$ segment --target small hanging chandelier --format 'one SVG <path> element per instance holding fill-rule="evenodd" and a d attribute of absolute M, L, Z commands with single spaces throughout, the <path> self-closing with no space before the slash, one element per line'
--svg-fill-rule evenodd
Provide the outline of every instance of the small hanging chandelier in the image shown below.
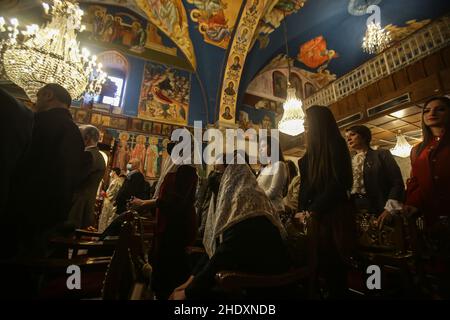
<path fill-rule="evenodd" d="M 0 16 L 0 72 L 24 90 L 31 101 L 35 101 L 37 92 L 45 83 L 56 83 L 64 87 L 70 94 L 73 99 L 77 99 L 85 92 L 98 93 L 106 79 L 106 75 L 101 69 L 101 64 L 96 62 L 96 56 L 91 56 L 85 48 L 80 52 L 76 34 L 85 28 L 81 23 L 83 12 L 75 1 L 53 0 L 53 6 L 43 3 L 44 11 L 51 16 L 51 21 L 41 28 L 34 24 L 26 26 L 26 30 L 19 30 L 19 21 L 13 17 L 8 25 L 4 18 Z"/>
<path fill-rule="evenodd" d="M 381 27 L 380 23 L 375 23 L 377 22 L 371 21 L 367 26 L 365 37 L 363 38 L 363 42 L 362 47 L 364 51 L 370 54 L 374 54 L 379 53 L 388 47 L 391 40 L 390 32 Z"/>
<path fill-rule="evenodd" d="M 290 65 L 288 49 L 287 32 L 286 23 L 284 18 L 283 20 L 284 30 L 284 34 L 286 50 L 286 57 L 288 65 L 287 90 L 287 95 L 286 100 L 283 105 L 284 112 L 282 118 L 278 124 L 278 129 L 283 133 L 288 135 L 295 136 L 300 134 L 304 132 L 304 120 L 305 116 L 302 108 L 302 104 L 301 100 L 297 98 L 296 93 L 296 89 L 291 86 L 290 77 L 291 72 L 290 69 Z"/>
<path fill-rule="evenodd" d="M 410 154 L 412 147 L 408 142 L 405 137 L 404 135 L 399 132 L 397 136 L 397 141 L 395 147 L 390 149 L 391 153 L 395 156 L 397 156 L 403 158 L 410 156 Z"/>

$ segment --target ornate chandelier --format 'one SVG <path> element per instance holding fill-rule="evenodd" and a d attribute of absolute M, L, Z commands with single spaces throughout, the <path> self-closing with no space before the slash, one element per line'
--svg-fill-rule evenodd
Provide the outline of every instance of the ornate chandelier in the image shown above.
<path fill-rule="evenodd" d="M 371 21 L 373 22 L 368 23 L 366 33 L 364 39 L 363 37 L 363 42 L 362 47 L 364 51 L 371 54 L 378 53 L 382 51 L 387 48 L 391 40 L 390 32 L 381 27 L 380 23 L 378 23 Z"/>
<path fill-rule="evenodd" d="M 404 135 L 400 133 L 397 136 L 397 142 L 394 148 L 389 149 L 393 155 L 404 158 L 405 158 L 411 155 L 410 154 L 412 147 L 407 141 Z"/>
<path fill-rule="evenodd" d="M 79 50 L 79 43 L 76 38 L 76 33 L 84 30 L 84 26 L 80 25 L 83 12 L 76 2 L 53 0 L 53 6 L 43 3 L 44 11 L 51 16 L 51 21 L 41 28 L 34 24 L 19 29 L 19 21 L 14 18 L 10 19 L 10 24 L 6 24 L 5 18 L 0 17 L 0 53 L 1 61 L 0 70 L 6 77 L 24 90 L 31 101 L 35 101 L 37 91 L 46 83 L 57 83 L 67 89 L 73 99 L 77 99 L 85 92 L 96 94 L 100 92 L 102 85 L 106 79 L 106 75 L 101 69 L 101 63 L 97 64 L 95 55 L 91 57 L 88 49 Z"/>
<path fill-rule="evenodd" d="M 285 19 L 283 19 L 284 30 L 284 34 L 288 67 L 287 90 L 287 95 L 286 100 L 283 105 L 284 112 L 282 118 L 278 124 L 278 128 L 281 132 L 291 136 L 295 136 L 301 134 L 304 130 L 304 120 L 305 116 L 302 107 L 302 102 L 296 96 L 296 89 L 291 86 L 290 79 L 290 64 L 288 50 L 287 32 Z"/>
<path fill-rule="evenodd" d="M 287 98 L 283 105 L 284 112 L 283 116 L 278 125 L 280 131 L 286 134 L 294 136 L 301 134 L 304 130 L 304 113 L 302 109 L 302 102 L 296 96 L 296 89 L 289 86 L 287 90 Z"/>

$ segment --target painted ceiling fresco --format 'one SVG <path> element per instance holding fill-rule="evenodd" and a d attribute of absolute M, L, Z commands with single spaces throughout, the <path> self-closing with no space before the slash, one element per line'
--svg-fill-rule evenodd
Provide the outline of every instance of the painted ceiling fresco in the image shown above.
<path fill-rule="evenodd" d="M 316 78 L 317 90 L 362 64 L 373 56 L 363 52 L 361 46 L 366 29 L 366 22 L 370 15 L 366 11 L 369 5 L 379 5 L 381 13 L 381 25 L 391 32 L 392 44 L 421 28 L 432 20 L 445 14 L 450 11 L 450 1 L 444 0 L 332 0 L 309 0 L 304 3 L 303 7 L 294 14 L 287 16 L 286 20 L 290 58 L 294 60 L 294 66 L 310 78 Z M 270 42 L 266 47 L 254 46 L 249 55 L 241 83 L 240 92 L 241 102 L 245 91 L 258 74 L 262 74 L 264 67 L 270 64 L 278 55 L 286 53 L 283 35 L 283 28 L 279 28 L 270 34 Z"/>
<path fill-rule="evenodd" d="M 177 101 L 189 99 L 189 108 L 183 103 L 176 104 L 186 109 L 184 117 L 181 108 L 173 109 L 173 123 L 192 123 L 197 117 L 205 117 L 211 123 L 215 123 L 221 114 L 220 108 L 221 92 L 225 85 L 236 99 L 238 108 L 233 116 L 235 121 L 239 121 L 239 106 L 244 103 L 246 90 L 252 91 L 252 95 L 261 94 L 262 87 L 266 88 L 265 95 L 259 96 L 269 101 L 258 103 L 271 109 L 274 101 L 279 103 L 283 98 L 283 87 L 288 76 L 283 24 L 286 23 L 290 63 L 296 76 L 300 94 L 305 97 L 362 64 L 373 56 L 362 52 L 361 45 L 366 29 L 366 22 L 369 16 L 366 12 L 369 5 L 379 5 L 381 14 L 381 25 L 390 31 L 393 41 L 398 41 L 435 19 L 450 12 L 450 1 L 445 0 L 134 0 L 79 0 L 86 13 L 85 22 L 88 30 L 83 36 L 86 41 L 115 49 L 121 48 L 121 52 L 139 57 L 142 61 L 133 61 L 129 74 L 136 74 L 136 78 L 143 79 L 146 62 L 162 64 L 161 74 L 173 67 L 191 72 L 189 91 L 181 90 L 182 94 L 175 99 L 169 87 L 155 86 L 156 90 L 169 93 L 168 97 Z M 229 49 L 235 38 L 242 37 L 243 30 L 235 30 L 240 24 L 244 5 L 264 8 L 250 39 L 249 52 L 245 59 L 237 59 Z M 40 5 L 40 0 L 0 0 L 1 10 L 24 15 L 23 21 L 33 15 L 32 8 Z M 142 87 L 142 82 L 138 82 L 127 113 L 138 115 L 139 102 L 154 96 L 136 94 Z M 222 81 L 226 76 L 225 67 L 235 62 L 241 78 L 230 87 L 228 81 Z M 173 75 L 179 80 L 169 83 L 173 88 L 177 82 L 185 84 L 188 76 L 182 73 Z M 252 81 L 258 79 L 262 82 L 258 86 Z M 164 110 L 163 104 L 154 110 Z M 261 116 L 253 123 L 261 123 Z M 154 109 L 147 107 L 148 112 Z M 154 117 L 147 113 L 148 118 Z"/>

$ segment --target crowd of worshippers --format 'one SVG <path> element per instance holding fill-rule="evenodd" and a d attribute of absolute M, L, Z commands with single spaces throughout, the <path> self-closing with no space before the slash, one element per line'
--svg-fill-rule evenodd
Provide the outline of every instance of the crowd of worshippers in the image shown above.
<path fill-rule="evenodd" d="M 171 152 L 177 142 L 170 142 L 166 149 L 171 156 L 164 160 L 160 176 L 152 192 L 140 169 L 141 165 L 137 159 L 129 160 L 126 174 L 115 168 L 111 169 L 109 187 L 101 193 L 105 200 L 98 220 L 98 232 L 104 232 L 113 221 L 130 208 L 155 210 L 156 225 L 151 253 L 152 289 L 157 299 L 199 299 L 226 296 L 215 283 L 215 274 L 223 269 L 262 274 L 280 274 L 292 269 L 293 259 L 286 243 L 287 235 L 286 221 L 306 226 L 308 242 L 305 264 L 310 272 L 310 292 L 314 295 L 325 288 L 328 298 L 346 297 L 349 263 L 356 246 L 354 213 L 360 211 L 375 215 L 378 226 L 388 223 L 393 215 L 422 214 L 426 230 L 433 230 L 438 223 L 448 223 L 450 186 L 450 100 L 446 97 L 435 97 L 424 103 L 422 115 L 423 141 L 411 150 L 411 175 L 405 187 L 399 167 L 389 150 L 371 148 L 371 131 L 363 125 L 356 125 L 347 129 L 343 138 L 329 107 L 313 106 L 306 110 L 306 153 L 298 162 L 299 173 L 294 162 L 283 160 L 281 149 L 278 161 L 262 166 L 256 172 L 246 159 L 246 164 L 225 164 L 226 155 L 219 155 L 213 168 L 206 178 L 199 178 L 200 165 L 178 164 Z M 71 97 L 64 88 L 56 84 L 47 84 L 37 92 L 37 100 L 32 113 L 4 91 L 0 90 L 1 98 L 0 119 L 4 142 L 0 159 L 4 175 L 1 180 L 0 205 L 2 228 L 1 251 L 2 259 L 14 257 L 46 257 L 49 253 L 48 239 L 55 234 L 71 228 L 86 228 L 96 225 L 94 211 L 98 186 L 105 172 L 105 163 L 98 149 L 99 129 L 89 125 L 77 127 L 70 114 Z M 185 249 L 193 245 L 202 245 L 206 253 L 193 266 Z M 270 144 L 262 143 L 260 148 L 271 157 Z M 263 295 L 265 290 L 258 290 L 254 295 Z M 234 158 L 242 156 L 235 152 Z"/>

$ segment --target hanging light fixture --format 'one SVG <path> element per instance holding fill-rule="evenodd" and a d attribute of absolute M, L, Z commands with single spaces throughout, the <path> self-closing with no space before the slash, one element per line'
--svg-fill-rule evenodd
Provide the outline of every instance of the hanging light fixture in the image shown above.
<path fill-rule="evenodd" d="M 363 38 L 363 42 L 362 47 L 365 52 L 372 54 L 379 53 L 388 47 L 391 40 L 390 32 L 381 27 L 380 23 L 372 22 L 367 25 L 365 37 Z"/>
<path fill-rule="evenodd" d="M 283 105 L 283 110 L 284 110 L 282 118 L 278 124 L 278 128 L 281 132 L 289 135 L 294 136 L 301 134 L 304 130 L 304 120 L 305 116 L 302 108 L 302 104 L 301 100 L 297 98 L 296 93 L 296 89 L 291 85 L 290 78 L 291 71 L 290 66 L 288 46 L 287 33 L 287 29 L 285 19 L 285 15 L 283 20 L 284 32 L 284 37 L 286 49 L 286 55 L 288 66 L 287 89 L 287 93 L 286 100 Z"/>
<path fill-rule="evenodd" d="M 31 101 L 35 101 L 37 91 L 46 83 L 56 83 L 61 85 L 69 92 L 73 99 L 77 99 L 85 92 L 96 94 L 100 92 L 102 85 L 106 79 L 106 75 L 101 69 L 101 63 L 97 64 L 95 55 L 91 57 L 89 51 L 83 48 L 80 53 L 79 44 L 76 38 L 76 32 L 84 30 L 81 20 L 83 12 L 75 1 L 53 0 L 53 6 L 43 3 L 44 11 L 51 16 L 51 21 L 41 28 L 34 24 L 26 26 L 24 30 L 19 31 L 19 21 L 13 17 L 8 25 L 4 18 L 0 16 L 0 72 L 24 90 Z"/>
<path fill-rule="evenodd" d="M 408 142 L 403 134 L 399 131 L 397 135 L 397 141 L 395 147 L 390 149 L 391 153 L 396 156 L 404 158 L 405 158 L 411 155 L 410 154 L 412 147 Z"/>

